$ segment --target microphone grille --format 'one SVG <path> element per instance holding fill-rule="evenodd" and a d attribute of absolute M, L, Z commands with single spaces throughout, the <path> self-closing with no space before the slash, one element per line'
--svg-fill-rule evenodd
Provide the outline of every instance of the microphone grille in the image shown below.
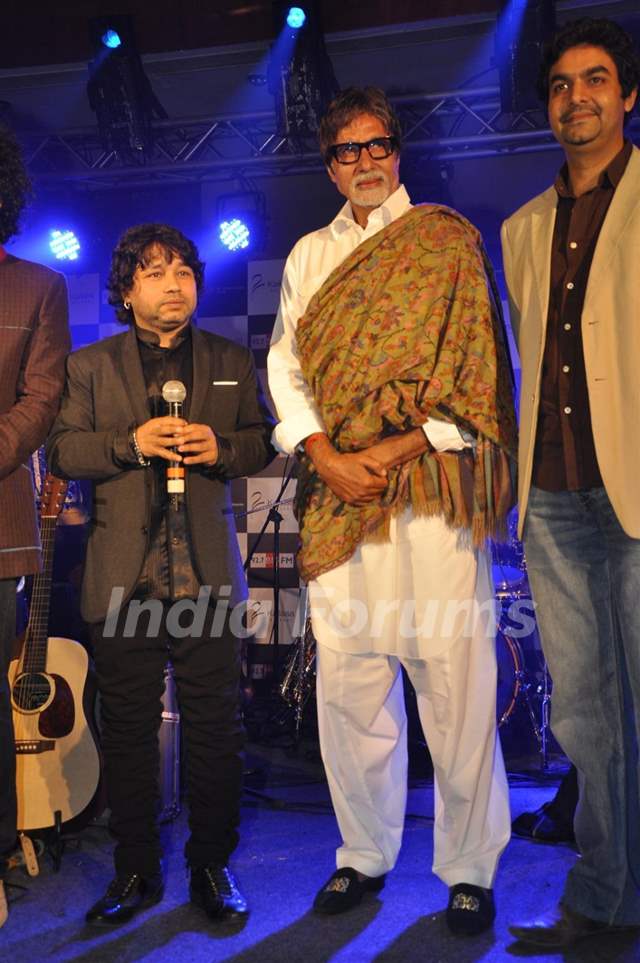
<path fill-rule="evenodd" d="M 185 386 L 181 381 L 175 380 L 166 381 L 162 388 L 162 396 L 165 402 L 170 403 L 180 403 L 184 401 L 186 397 L 186 390 Z"/>

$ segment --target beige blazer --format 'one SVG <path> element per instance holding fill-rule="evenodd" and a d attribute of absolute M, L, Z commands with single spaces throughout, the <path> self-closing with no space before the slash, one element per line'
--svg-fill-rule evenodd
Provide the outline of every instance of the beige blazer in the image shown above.
<path fill-rule="evenodd" d="M 640 537 L 640 149 L 634 148 L 624 175 L 617 188 L 599 236 L 589 276 L 581 322 L 590 410 L 597 458 L 604 485 L 620 523 L 630 537 Z M 556 211 L 557 194 L 553 186 L 515 212 L 502 226 L 502 246 L 512 325 L 518 346 L 522 368 L 519 456 L 519 535 L 522 533 L 531 481 L 549 300 L 551 249 Z"/>

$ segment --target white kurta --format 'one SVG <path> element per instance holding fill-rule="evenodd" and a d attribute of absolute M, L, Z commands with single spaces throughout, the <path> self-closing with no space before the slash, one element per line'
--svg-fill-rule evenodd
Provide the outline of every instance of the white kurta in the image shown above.
<path fill-rule="evenodd" d="M 318 707 L 321 750 L 343 843 L 337 854 L 337 863 L 376 877 L 393 867 L 400 846 L 406 796 L 406 724 L 399 671 L 403 663 L 416 689 L 420 717 L 434 763 L 436 803 L 434 870 L 449 886 L 461 881 L 491 887 L 500 853 L 508 841 L 510 829 L 507 783 L 495 726 L 496 663 L 494 645 L 493 592 L 486 554 L 473 549 L 466 534 L 450 529 L 441 518 L 414 518 L 410 508 L 392 521 L 389 543 L 364 543 L 349 560 L 309 584 L 312 626 L 318 643 Z M 324 430 L 322 418 L 302 374 L 296 347 L 296 327 L 311 298 L 333 270 L 361 243 L 410 209 L 409 195 L 401 185 L 380 208 L 371 211 L 365 229 L 356 224 L 348 201 L 330 225 L 303 237 L 293 249 L 285 265 L 281 298 L 268 359 L 269 385 L 280 419 L 272 440 L 279 449 L 290 454 L 307 435 Z M 429 417 L 423 429 L 436 450 L 460 450 L 468 445 L 455 426 Z"/>

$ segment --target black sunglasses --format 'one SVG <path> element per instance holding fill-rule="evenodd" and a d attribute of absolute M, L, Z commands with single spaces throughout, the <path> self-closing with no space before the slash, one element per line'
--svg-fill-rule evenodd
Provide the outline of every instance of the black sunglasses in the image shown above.
<path fill-rule="evenodd" d="M 360 158 L 362 149 L 366 148 L 370 157 L 374 160 L 386 159 L 397 147 L 397 139 L 391 136 L 373 138 L 366 142 L 349 142 L 332 145 L 328 150 L 328 155 L 341 164 L 347 165 L 357 163 Z"/>

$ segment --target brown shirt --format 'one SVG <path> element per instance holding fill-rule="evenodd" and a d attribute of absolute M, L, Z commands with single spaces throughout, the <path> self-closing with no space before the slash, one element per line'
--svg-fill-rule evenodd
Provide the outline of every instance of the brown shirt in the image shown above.
<path fill-rule="evenodd" d="M 581 318 L 591 263 L 601 228 L 616 188 L 625 170 L 632 151 L 632 143 L 625 141 L 624 147 L 603 172 L 596 187 L 577 198 L 572 193 L 566 164 L 559 173 L 554 186 L 559 196 L 552 245 L 550 295 L 532 482 L 536 487 L 550 491 L 586 489 L 603 486 L 595 451 L 591 422 L 581 328 Z"/>

